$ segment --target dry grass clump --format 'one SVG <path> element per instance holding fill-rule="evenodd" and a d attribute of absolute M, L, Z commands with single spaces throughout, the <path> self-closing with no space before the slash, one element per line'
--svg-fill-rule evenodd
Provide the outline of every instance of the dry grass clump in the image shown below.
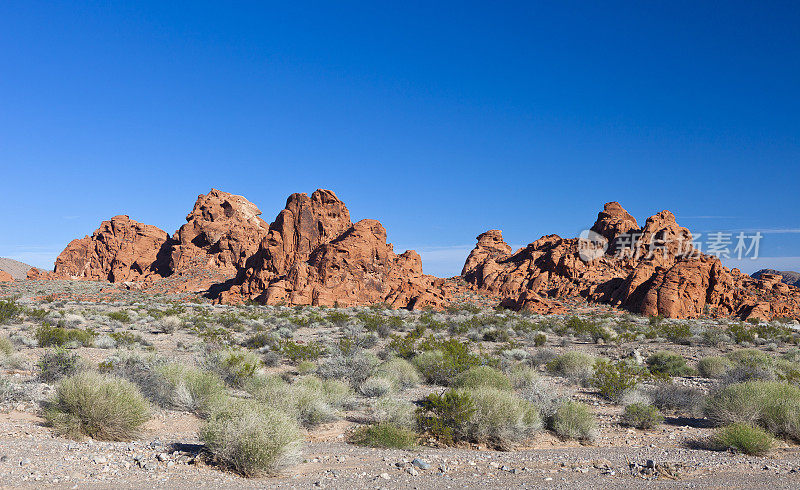
<path fill-rule="evenodd" d="M 506 375 L 497 369 L 487 366 L 475 366 L 460 374 L 456 377 L 452 384 L 456 388 L 474 388 L 488 387 L 508 391 L 512 390 L 512 383 Z"/>
<path fill-rule="evenodd" d="M 553 431 L 559 436 L 563 438 L 587 441 L 591 441 L 595 439 L 597 430 L 597 426 L 594 414 L 591 411 L 586 405 L 579 402 L 571 401 L 567 401 L 559 406 L 552 418 L 550 425 Z"/>
<path fill-rule="evenodd" d="M 406 450 L 411 449 L 415 446 L 418 435 L 413 431 L 396 426 L 390 423 L 379 423 L 379 424 L 361 427 L 357 429 L 350 434 L 349 441 L 354 444 L 371 447 L 402 449 Z"/>
<path fill-rule="evenodd" d="M 164 395 L 164 400 L 168 406 L 176 409 L 196 412 L 202 414 L 208 414 L 211 406 L 221 397 L 225 395 L 225 384 L 217 374 L 194 367 L 176 363 L 170 363 L 156 367 L 156 372 L 162 376 L 167 385 Z"/>
<path fill-rule="evenodd" d="M 793 439 L 800 440 L 800 387 L 783 382 L 767 381 L 750 381 L 728 386 L 715 393 L 710 397 L 706 406 L 706 414 L 713 423 L 723 426 L 738 423 L 760 426 L 774 435 Z"/>
<path fill-rule="evenodd" d="M 771 435 L 760 428 L 748 424 L 740 423 L 735 423 L 721 428 L 716 431 L 710 439 L 711 447 L 718 450 L 731 450 L 750 455 L 762 456 L 768 453 L 774 445 L 774 440 Z"/>
<path fill-rule="evenodd" d="M 588 354 L 573 351 L 562 354 L 555 357 L 546 364 L 546 367 L 549 372 L 556 375 L 568 378 L 581 383 L 587 382 L 593 375 L 596 358 Z"/>
<path fill-rule="evenodd" d="M 137 436 L 140 428 L 150 417 L 150 406 L 135 385 L 126 380 L 86 371 L 64 379 L 57 386 L 54 398 L 47 403 L 44 414 L 50 425 L 60 434 L 77 439 L 87 436 L 97 439 L 116 441 L 129 440 Z"/>
<path fill-rule="evenodd" d="M 201 428 L 200 435 L 201 439 L 217 460 L 230 466 L 244 476 L 251 477 L 277 473 L 285 467 L 297 462 L 302 439 L 296 421 L 290 416 L 280 411 L 252 400 L 230 399 L 226 404 L 213 412 Z"/>
<path fill-rule="evenodd" d="M 650 429 L 662 423 L 664 418 L 656 407 L 641 403 L 631 403 L 625 407 L 622 417 L 622 421 L 623 425 L 640 429 Z"/>
<path fill-rule="evenodd" d="M 373 375 L 379 377 L 387 379 L 391 381 L 397 389 L 402 390 L 415 387 L 421 382 L 421 377 L 415 366 L 403 358 L 394 357 L 388 360 L 375 368 Z"/>

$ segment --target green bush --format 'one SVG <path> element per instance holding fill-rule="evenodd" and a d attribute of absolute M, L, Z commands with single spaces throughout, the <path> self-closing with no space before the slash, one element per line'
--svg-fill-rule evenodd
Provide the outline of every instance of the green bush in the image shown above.
<path fill-rule="evenodd" d="M 392 358 L 375 368 L 374 376 L 381 377 L 389 380 L 394 384 L 396 388 L 401 390 L 416 387 L 421 381 L 420 375 L 415 366 L 406 360 L 401 358 Z"/>
<path fill-rule="evenodd" d="M 543 333 L 538 333 L 536 334 L 535 334 L 533 339 L 535 347 L 540 347 L 544 345 L 547 341 L 547 335 Z"/>
<path fill-rule="evenodd" d="M 0 324 L 5 323 L 13 323 L 19 319 L 19 315 L 23 312 L 23 308 L 17 305 L 15 299 L 10 299 L 6 300 L 0 300 Z"/>
<path fill-rule="evenodd" d="M 759 428 L 748 424 L 740 423 L 735 423 L 721 428 L 716 431 L 711 438 L 711 442 L 712 448 L 719 450 L 731 450 L 750 455 L 762 456 L 769 452 L 773 445 L 774 441 L 770 434 Z"/>
<path fill-rule="evenodd" d="M 261 366 L 261 360 L 258 355 L 250 351 L 239 349 L 230 349 L 212 353 L 207 362 L 209 368 L 218 373 L 227 382 L 234 386 L 241 387 L 248 379 L 252 378 Z"/>
<path fill-rule="evenodd" d="M 500 371 L 494 368 L 487 366 L 476 366 L 458 375 L 451 385 L 457 388 L 473 388 L 488 387 L 507 391 L 512 389 L 512 384 L 508 377 Z"/>
<path fill-rule="evenodd" d="M 714 356 L 710 357 L 705 357 L 699 361 L 698 366 L 699 373 L 704 377 L 709 378 L 719 378 L 725 375 L 733 366 L 733 362 L 725 357 Z"/>
<path fill-rule="evenodd" d="M 71 353 L 61 348 L 58 348 L 52 351 L 45 352 L 38 362 L 39 371 L 39 379 L 46 383 L 52 383 L 66 377 L 77 373 L 80 368 L 80 356 L 76 353 Z"/>
<path fill-rule="evenodd" d="M 552 430 L 560 437 L 568 439 L 573 439 L 589 441 L 594 440 L 596 433 L 596 423 L 595 416 L 586 405 L 578 402 L 568 401 L 559 406 L 552 418 L 551 425 Z"/>
<path fill-rule="evenodd" d="M 135 385 L 126 380 L 102 375 L 92 372 L 83 372 L 73 376 L 65 378 L 58 384 L 54 397 L 47 403 L 44 413 L 46 420 L 59 433 L 77 439 L 87 436 L 97 439 L 116 441 L 129 440 L 138 435 L 140 427 L 150 418 L 150 407 Z"/>
<path fill-rule="evenodd" d="M 686 364 L 686 360 L 680 355 L 669 351 L 659 351 L 648 357 L 646 363 L 650 372 L 654 375 L 661 377 L 684 376 L 691 376 L 696 372 Z"/>
<path fill-rule="evenodd" d="M 302 344 L 286 339 L 280 341 L 279 346 L 279 352 L 293 364 L 297 364 L 302 361 L 316 361 L 325 351 L 324 347 L 314 342 L 310 342 L 307 344 Z"/>
<path fill-rule="evenodd" d="M 606 398 L 613 401 L 617 401 L 628 391 L 636 387 L 638 383 L 643 376 L 639 367 L 624 361 L 619 361 L 615 363 L 605 360 L 596 362 L 594 375 L 592 379 L 592 385 L 597 388 L 601 395 Z"/>
<path fill-rule="evenodd" d="M 90 329 L 85 330 L 74 328 L 64 328 L 50 325 L 46 323 L 36 329 L 35 337 L 40 347 L 61 346 L 73 342 L 79 343 L 84 346 L 92 346 L 96 334 Z"/>
<path fill-rule="evenodd" d="M 310 374 L 316 371 L 317 367 L 315 363 L 311 361 L 301 361 L 297 366 L 297 370 L 300 375 Z"/>
<path fill-rule="evenodd" d="M 585 381 L 591 378 L 596 360 L 593 356 L 580 352 L 573 351 L 559 355 L 547 362 L 546 367 L 548 371 L 554 374 L 576 380 Z"/>
<path fill-rule="evenodd" d="M 454 338 L 448 341 L 434 342 L 427 342 L 426 351 L 413 358 L 413 363 L 429 383 L 447 386 L 461 373 L 472 367 L 481 365 L 482 361 L 480 357 L 471 353 L 468 346 Z"/>
<path fill-rule="evenodd" d="M 420 430 L 429 434 L 445 444 L 452 444 L 456 441 L 465 439 L 467 435 L 464 429 L 475 410 L 474 403 L 468 393 L 461 391 L 454 391 L 450 390 L 442 394 L 434 393 L 430 394 L 420 402 L 417 412 L 417 423 Z"/>
<path fill-rule="evenodd" d="M 413 428 L 415 421 L 415 404 L 389 395 L 378 398 L 372 403 L 371 410 L 372 418 L 376 423 L 386 422 L 398 427 L 407 428 Z"/>
<path fill-rule="evenodd" d="M 706 406 L 706 414 L 713 423 L 720 426 L 738 423 L 758 425 L 774 435 L 793 439 L 800 440 L 800 387 L 783 382 L 769 381 L 750 381 L 728 386 L 715 393 L 710 397 Z"/>
<path fill-rule="evenodd" d="M 298 460 L 301 443 L 301 436 L 296 421 L 286 414 L 257 402 L 250 400 L 239 400 L 233 399 L 213 413 L 201 428 L 200 436 L 210 452 L 220 461 L 229 465 L 244 476 L 252 477 L 275 473 Z"/>
<path fill-rule="evenodd" d="M 662 423 L 664 418 L 656 407 L 642 403 L 633 403 L 626 406 L 622 418 L 622 424 L 640 429 L 650 429 Z"/>
<path fill-rule="evenodd" d="M 115 311 L 117 312 L 112 312 L 108 314 L 109 318 L 113 320 L 118 321 L 124 324 L 131 323 L 131 319 L 127 311 Z"/>
<path fill-rule="evenodd" d="M 414 447 L 418 436 L 415 432 L 387 423 L 379 423 L 379 424 L 361 427 L 357 429 L 350 435 L 349 440 L 351 443 L 363 446 L 382 448 L 391 448 L 408 450 Z"/>
<path fill-rule="evenodd" d="M 389 379 L 373 376 L 365 380 L 360 387 L 359 390 L 363 395 L 369 398 L 375 398 L 380 397 L 392 391 L 394 387 L 393 383 Z"/>

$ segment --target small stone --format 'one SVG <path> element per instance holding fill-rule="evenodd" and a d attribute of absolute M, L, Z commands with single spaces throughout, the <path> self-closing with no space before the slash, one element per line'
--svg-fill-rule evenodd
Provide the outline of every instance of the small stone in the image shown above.
<path fill-rule="evenodd" d="M 418 475 L 418 471 L 413 467 L 408 467 L 406 470 L 407 473 L 413 476 L 417 476 Z"/>
<path fill-rule="evenodd" d="M 390 480 L 391 478 L 389 474 L 384 472 L 380 474 L 380 478 L 387 480 Z"/>
<path fill-rule="evenodd" d="M 418 458 L 416 458 L 410 463 L 420 469 L 425 470 L 426 470 L 430 468 L 430 464 L 427 462 Z"/>
<path fill-rule="evenodd" d="M 166 453 L 162 453 L 164 452 L 160 453 L 157 456 L 158 461 L 164 462 L 168 460 L 169 459 L 169 455 Z"/>
<path fill-rule="evenodd" d="M 93 462 L 96 464 L 105 464 L 107 461 L 106 457 L 102 456 L 96 456 L 93 458 Z"/>

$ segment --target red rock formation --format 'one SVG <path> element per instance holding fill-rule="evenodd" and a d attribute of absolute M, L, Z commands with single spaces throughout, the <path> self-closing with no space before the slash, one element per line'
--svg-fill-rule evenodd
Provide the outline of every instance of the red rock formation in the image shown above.
<path fill-rule="evenodd" d="M 232 302 L 253 299 L 270 304 L 276 303 L 350 306 L 384 302 L 396 307 L 419 307 L 431 305 L 437 306 L 443 303 L 443 280 L 423 275 L 420 256 L 411 250 L 397 256 L 386 241 L 386 230 L 375 220 L 363 220 L 353 225 L 346 207 L 331 190 L 317 190 L 309 197 L 304 194 L 294 194 L 289 197 L 285 208 L 271 225 L 269 233 L 250 262 L 250 266 L 238 276 L 236 285 L 220 295 L 221 302 Z"/>
<path fill-rule="evenodd" d="M 127 216 L 114 216 L 111 220 L 102 222 L 99 228 L 90 236 L 73 240 L 56 259 L 53 278 L 70 279 L 107 280 L 111 282 L 138 281 L 150 275 L 163 273 L 166 265 L 166 252 L 168 251 L 169 235 L 155 226 L 138 223 Z"/>
<path fill-rule="evenodd" d="M 13 276 L 9 273 L 5 271 L 0 270 L 0 282 L 12 282 L 14 281 Z"/>
<path fill-rule="evenodd" d="M 186 291 L 203 292 L 232 280 L 247 266 L 247 260 L 256 253 L 263 238 L 268 234 L 268 224 L 260 218 L 261 212 L 256 206 L 244 197 L 213 189 L 207 194 L 200 194 L 193 208 L 186 218 L 187 222 L 174 234 L 167 274 L 170 278 L 152 286 L 169 292 Z"/>
<path fill-rule="evenodd" d="M 690 232 L 676 223 L 674 215 L 666 210 L 649 218 L 643 228 L 616 202 L 606 204 L 591 230 L 611 243 L 605 254 L 593 255 L 580 254 L 584 243 L 579 239 L 563 239 L 555 235 L 545 236 L 513 254 L 508 254 L 499 232 L 494 230 L 479 236 L 478 243 L 465 264 L 462 277 L 477 290 L 490 294 L 509 307 L 540 312 L 549 310 L 548 300 L 577 297 L 622 307 L 637 313 L 678 318 L 696 317 L 704 315 L 770 318 L 785 316 L 800 318 L 800 290 L 780 283 L 780 279 L 769 275 L 758 282 L 738 271 L 726 269 L 716 257 L 705 255 L 694 249 Z"/>

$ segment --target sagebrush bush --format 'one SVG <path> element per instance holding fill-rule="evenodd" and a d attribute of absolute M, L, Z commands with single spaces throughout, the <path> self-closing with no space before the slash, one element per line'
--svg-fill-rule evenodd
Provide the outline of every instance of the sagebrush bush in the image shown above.
<path fill-rule="evenodd" d="M 321 380 L 313 376 L 305 376 L 291 385 L 276 376 L 259 376 L 250 380 L 244 387 L 257 400 L 268 406 L 273 407 L 295 418 L 303 426 L 308 427 L 335 420 L 337 416 L 337 410 L 348 404 L 352 397 L 352 393 L 346 384 L 333 380 Z"/>
<path fill-rule="evenodd" d="M 415 420 L 414 415 L 416 406 L 413 403 L 388 395 L 379 398 L 372 403 L 371 410 L 372 420 L 377 423 L 385 422 L 403 428 L 413 428 Z"/>
<path fill-rule="evenodd" d="M 81 367 L 80 356 L 76 353 L 72 353 L 62 348 L 58 348 L 44 353 L 38 362 L 39 372 L 39 379 L 46 383 L 52 383 L 65 377 L 70 376 L 78 372 Z"/>
<path fill-rule="evenodd" d="M 713 356 L 711 357 L 706 357 L 701 359 L 698 364 L 698 371 L 703 377 L 710 378 L 720 378 L 726 374 L 733 367 L 733 363 L 729 358 L 718 356 Z"/>
<path fill-rule="evenodd" d="M 392 391 L 393 385 L 391 381 L 385 378 L 377 377 L 373 376 L 364 381 L 360 387 L 359 390 L 363 395 L 369 398 L 375 398 L 380 397 Z"/>
<path fill-rule="evenodd" d="M 513 388 L 510 380 L 505 374 L 498 370 L 489 366 L 475 366 L 458 375 L 452 383 L 452 386 L 458 388 L 466 388 L 470 389 L 486 387 L 509 391 Z"/>
<path fill-rule="evenodd" d="M 688 366 L 685 359 L 680 355 L 676 353 L 667 351 L 658 351 L 647 358 L 646 363 L 650 372 L 654 375 L 661 377 L 684 376 L 690 376 L 695 374 L 695 370 Z"/>
<path fill-rule="evenodd" d="M 772 436 L 761 428 L 742 423 L 736 423 L 719 428 L 712 436 L 710 440 L 712 448 L 719 450 L 731 450 L 750 455 L 761 456 L 767 454 L 771 449 L 774 443 Z"/>
<path fill-rule="evenodd" d="M 685 386 L 669 383 L 659 383 L 650 389 L 649 393 L 653 405 L 662 410 L 672 411 L 689 416 L 702 416 L 706 397 L 705 393 L 699 388 L 691 386 Z"/>
<path fill-rule="evenodd" d="M 346 380 L 354 388 L 358 388 L 371 374 L 380 361 L 373 353 L 357 348 L 351 351 L 346 353 L 336 350 L 329 358 L 324 360 L 318 367 L 317 371 L 317 375 L 325 379 L 335 379 Z"/>
<path fill-rule="evenodd" d="M 509 378 L 514 389 L 523 392 L 540 382 L 540 377 L 537 371 L 534 369 L 524 365 L 515 365 L 510 371 Z"/>
<path fill-rule="evenodd" d="M 547 362 L 546 367 L 549 372 L 564 377 L 583 383 L 590 379 L 593 373 L 594 365 L 596 361 L 595 357 L 585 353 L 572 351 L 559 355 Z"/>
<path fill-rule="evenodd" d="M 0 354 L 6 356 L 10 356 L 15 351 L 14 346 L 8 336 L 4 335 L 0 335 Z"/>
<path fill-rule="evenodd" d="M 769 432 L 777 436 L 800 440 L 800 387 L 783 382 L 752 381 L 727 386 L 715 393 L 710 397 L 706 406 L 706 414 L 711 421 L 717 425 L 727 425 L 737 423 L 741 423 L 760 426 Z"/>
<path fill-rule="evenodd" d="M 633 403 L 626 406 L 622 418 L 622 423 L 627 426 L 642 429 L 650 429 L 662 423 L 664 418 L 655 406 L 639 403 Z"/>
<path fill-rule="evenodd" d="M 596 437 L 597 424 L 594 415 L 586 405 L 575 401 L 567 401 L 559 406 L 552 417 L 550 424 L 551 428 L 559 437 L 578 440 L 591 441 Z"/>
<path fill-rule="evenodd" d="M 397 389 L 402 390 L 415 387 L 421 382 L 421 377 L 418 371 L 414 365 L 406 360 L 401 358 L 395 357 L 386 361 L 375 368 L 373 375 L 387 379 L 391 381 Z"/>
<path fill-rule="evenodd" d="M 361 427 L 357 429 L 350 434 L 349 441 L 354 444 L 371 447 L 402 449 L 406 450 L 411 449 L 415 446 L 418 435 L 414 432 L 410 430 L 396 426 L 390 423 L 379 423 L 379 424 Z"/>
<path fill-rule="evenodd" d="M 202 415 L 207 415 L 210 411 L 210 406 L 225 394 L 225 384 L 217 374 L 192 366 L 176 363 L 171 363 L 159 366 L 155 369 L 166 381 L 168 388 L 164 402 L 172 408 L 196 412 Z"/>
<path fill-rule="evenodd" d="M 137 436 L 140 428 L 150 417 L 150 406 L 135 385 L 126 380 L 87 371 L 63 379 L 57 386 L 54 397 L 47 403 L 44 412 L 45 418 L 58 433 L 77 439 L 87 436 L 95 439 L 116 441 L 129 440 Z"/>
<path fill-rule="evenodd" d="M 229 465 L 244 476 L 253 477 L 276 473 L 285 467 L 298 461 L 302 438 L 297 423 L 291 416 L 252 400 L 231 399 L 224 406 L 213 412 L 201 428 L 200 437 L 211 453 L 220 461 Z"/>

